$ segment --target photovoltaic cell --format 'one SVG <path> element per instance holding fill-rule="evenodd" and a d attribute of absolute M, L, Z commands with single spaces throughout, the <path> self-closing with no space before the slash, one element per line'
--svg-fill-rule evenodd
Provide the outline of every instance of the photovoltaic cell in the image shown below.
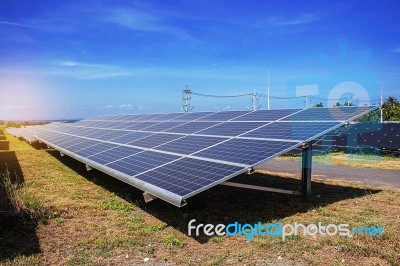
<path fill-rule="evenodd" d="M 197 113 L 191 113 L 180 116 L 170 120 L 171 121 L 190 121 L 197 120 L 201 118 L 206 117 L 209 115 L 213 114 L 215 112 L 201 112 Z"/>
<path fill-rule="evenodd" d="M 77 140 L 71 143 L 67 143 L 69 144 L 62 148 L 64 148 L 70 151 L 75 152 L 79 150 L 85 149 L 100 143 L 97 141 L 84 139 L 78 138 Z"/>
<path fill-rule="evenodd" d="M 149 127 L 144 130 L 148 131 L 152 131 L 159 132 L 167 130 L 172 128 L 183 124 L 185 122 L 160 122 L 160 123 L 153 126 Z"/>
<path fill-rule="evenodd" d="M 100 136 L 94 137 L 95 139 L 107 141 L 120 137 L 122 137 L 129 134 L 131 132 L 127 131 L 112 130 L 105 134 L 101 134 Z"/>
<path fill-rule="evenodd" d="M 231 121 L 242 121 L 246 122 L 251 121 L 265 121 L 269 122 L 284 118 L 285 117 L 301 110 L 302 109 L 280 109 L 278 110 L 259 110 L 255 112 L 251 112 L 234 119 Z"/>
<path fill-rule="evenodd" d="M 232 136 L 237 136 L 262 126 L 266 124 L 265 123 L 259 122 L 247 122 L 243 123 L 239 122 L 224 122 L 224 123 L 216 125 L 210 128 L 201 131 L 196 134 L 200 134 L 211 135 Z"/>
<path fill-rule="evenodd" d="M 171 113 L 169 114 L 165 114 L 162 116 L 156 118 L 152 121 L 162 121 L 160 122 L 168 121 L 176 119 L 179 119 L 179 117 L 182 117 L 188 114 L 182 113 Z"/>
<path fill-rule="evenodd" d="M 138 132 L 134 132 L 121 136 L 111 139 L 109 140 L 112 142 L 123 144 L 127 144 L 128 143 L 139 139 L 147 137 L 153 134 L 154 133 Z"/>
<path fill-rule="evenodd" d="M 118 147 L 118 145 L 117 145 L 106 143 L 99 142 L 99 143 L 89 147 L 78 150 L 75 153 L 79 155 L 84 157 L 88 157 L 95 154 L 102 152 Z"/>
<path fill-rule="evenodd" d="M 118 171 L 127 175 L 132 176 L 139 174 L 142 172 L 149 170 L 167 163 L 180 158 L 180 157 L 167 154 L 159 153 L 150 151 L 146 151 L 139 154 L 131 156 L 115 162 L 108 164 L 107 163 L 107 167 Z"/>
<path fill-rule="evenodd" d="M 284 119 L 286 121 L 346 121 L 358 116 L 377 107 L 336 107 L 334 108 L 312 108 L 306 109 L 289 117 Z"/>
<path fill-rule="evenodd" d="M 124 116 L 119 118 L 119 121 L 131 122 L 132 121 L 139 121 L 140 118 L 146 116 L 144 115 L 126 115 Z"/>
<path fill-rule="evenodd" d="M 308 140 L 308 139 L 341 124 L 338 122 L 276 122 L 262 127 L 253 131 L 243 135 L 243 137 L 264 138 L 275 139 L 302 140 Z"/>
<path fill-rule="evenodd" d="M 241 171 L 243 171 L 243 168 L 234 166 L 188 158 L 184 158 L 179 160 L 137 176 L 136 178 L 156 186 L 161 187 L 167 190 L 183 197 L 200 190 L 204 190 L 205 187 L 222 182 L 223 179 Z"/>
<path fill-rule="evenodd" d="M 162 114 L 149 114 L 151 115 L 147 115 L 140 118 L 137 120 L 144 121 L 150 121 L 157 120 L 157 119 L 162 117 L 164 115 Z"/>
<path fill-rule="evenodd" d="M 250 111 L 222 111 L 224 112 L 219 112 L 203 117 L 198 120 L 200 121 L 225 121 L 236 118 L 243 115 L 250 113 Z"/>
<path fill-rule="evenodd" d="M 179 126 L 166 130 L 166 132 L 181 133 L 189 134 L 206 129 L 206 128 L 214 126 L 218 124 L 217 122 L 188 122 Z"/>
<path fill-rule="evenodd" d="M 124 146 L 120 146 L 115 148 L 102 152 L 96 154 L 88 157 L 91 160 L 101 164 L 105 164 L 120 160 L 129 156 L 143 152 L 143 150 Z"/>
<path fill-rule="evenodd" d="M 149 127 L 153 126 L 157 124 L 157 122 L 143 122 L 141 123 L 132 125 L 125 128 L 125 130 L 141 130 L 146 128 Z"/>
<path fill-rule="evenodd" d="M 187 136 L 182 138 L 181 138 L 165 144 L 157 147 L 156 149 L 171 152 L 183 154 L 188 155 L 196 152 L 228 139 L 224 138 L 213 137 L 193 136 Z"/>
<path fill-rule="evenodd" d="M 139 140 L 128 143 L 130 145 L 142 147 L 147 148 L 151 148 L 165 143 L 176 139 L 182 137 L 181 135 L 170 134 L 166 134 L 158 133 L 160 134 L 155 134 L 148 137 L 143 138 Z"/>
<path fill-rule="evenodd" d="M 216 145 L 200 152 L 193 154 L 196 156 L 218 160 L 220 160 L 238 163 L 249 165 L 254 165 L 283 151 L 291 147 L 296 146 L 296 143 L 287 142 L 279 141 L 257 140 L 239 139 L 232 139 L 225 142 Z"/>

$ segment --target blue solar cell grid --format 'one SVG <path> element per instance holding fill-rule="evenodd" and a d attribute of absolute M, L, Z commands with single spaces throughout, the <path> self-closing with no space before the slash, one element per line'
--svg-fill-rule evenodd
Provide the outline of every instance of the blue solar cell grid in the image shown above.
<path fill-rule="evenodd" d="M 165 131 L 169 132 L 178 133 L 189 134 L 206 129 L 207 128 L 214 126 L 218 124 L 217 122 L 189 122 L 167 130 Z"/>
<path fill-rule="evenodd" d="M 179 195 L 183 197 L 198 191 L 201 190 L 216 183 L 221 183 L 223 179 L 237 173 L 244 171 L 242 167 L 227 165 L 218 163 L 199 160 L 188 158 L 184 158 L 174 162 L 140 175 L 136 176 L 136 178 Z"/>
<path fill-rule="evenodd" d="M 199 151 L 221 142 L 229 139 L 225 138 L 211 137 L 193 136 L 188 136 L 178 139 L 157 147 L 156 149 L 159 150 L 188 155 Z"/>
<path fill-rule="evenodd" d="M 225 112 L 220 112 L 214 113 L 204 117 L 200 118 L 199 121 L 225 121 L 233 119 L 246 114 L 250 113 L 250 111 L 223 111 Z"/>
<path fill-rule="evenodd" d="M 296 143 L 289 142 L 275 141 L 260 140 L 238 139 L 232 139 L 202 151 L 194 154 L 196 156 L 213 159 L 249 165 L 254 165 L 283 151 L 296 145 Z"/>
<path fill-rule="evenodd" d="M 134 176 L 146 171 L 162 165 L 171 162 L 180 158 L 180 157 L 172 155 L 155 152 L 150 151 L 146 151 L 139 154 L 133 155 L 118 161 L 107 164 L 107 167 L 111 168 L 118 171 L 130 176 Z"/>
<path fill-rule="evenodd" d="M 376 107 L 337 107 L 333 108 L 312 108 L 306 109 L 298 113 L 292 115 L 284 119 L 286 121 L 346 121 L 358 116 Z"/>
<path fill-rule="evenodd" d="M 265 123 L 259 122 L 226 122 L 219 124 L 207 129 L 198 132 L 198 134 L 212 135 L 229 136 L 237 136 L 262 126 L 266 124 Z"/>
<path fill-rule="evenodd" d="M 96 154 L 88 157 L 91 160 L 104 165 L 127 157 L 138 153 L 143 152 L 143 150 L 129 147 L 121 146 L 102 152 Z"/>
<path fill-rule="evenodd" d="M 276 139 L 299 140 L 299 142 L 306 140 L 334 127 L 341 124 L 338 122 L 276 122 L 262 127 L 251 132 L 244 134 L 243 137 L 262 138 Z"/>

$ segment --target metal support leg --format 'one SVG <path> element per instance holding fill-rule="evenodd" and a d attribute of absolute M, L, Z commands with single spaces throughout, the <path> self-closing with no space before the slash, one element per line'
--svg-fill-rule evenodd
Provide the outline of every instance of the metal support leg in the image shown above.
<path fill-rule="evenodd" d="M 308 143 L 304 143 L 302 147 L 302 193 L 303 197 L 307 198 L 310 195 L 311 191 L 311 180 L 312 160 L 312 145 L 309 141 Z"/>

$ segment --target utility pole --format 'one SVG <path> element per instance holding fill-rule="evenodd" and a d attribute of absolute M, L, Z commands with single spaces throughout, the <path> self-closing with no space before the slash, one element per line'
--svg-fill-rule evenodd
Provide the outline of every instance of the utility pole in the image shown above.
<path fill-rule="evenodd" d="M 266 73 L 268 73 L 267 77 L 268 75 L 267 90 L 267 109 L 270 110 L 270 86 L 269 82 L 270 84 L 269 71 L 269 66 L 268 68 L 268 72 Z"/>
<path fill-rule="evenodd" d="M 254 89 L 254 92 L 252 94 L 252 107 L 253 111 L 257 111 L 258 110 L 260 106 L 258 105 L 258 101 L 260 97 L 256 92 Z"/>
<path fill-rule="evenodd" d="M 382 83 L 381 81 L 380 87 L 381 91 L 380 100 L 380 122 L 383 123 L 383 102 L 382 87 Z"/>
<path fill-rule="evenodd" d="M 186 113 L 189 113 L 191 110 L 190 104 L 191 96 L 191 89 L 188 88 L 188 86 L 187 84 L 184 90 L 183 89 L 182 98 L 182 105 L 181 109 Z"/>

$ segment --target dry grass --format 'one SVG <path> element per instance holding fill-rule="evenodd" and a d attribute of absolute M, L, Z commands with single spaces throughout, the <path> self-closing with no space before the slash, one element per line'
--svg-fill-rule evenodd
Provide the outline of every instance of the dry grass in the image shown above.
<path fill-rule="evenodd" d="M 94 170 L 87 173 L 83 165 L 67 157 L 60 157 L 56 151 L 36 148 L 9 136 L 11 150 L 15 150 L 15 156 L 22 173 L 24 190 L 30 201 L 35 201 L 50 213 L 45 220 L 34 227 L 31 245 L 37 245 L 37 249 L 27 252 L 16 243 L 12 252 L 0 249 L 1 264 L 30 265 L 39 264 L 58 265 L 124 265 L 141 264 L 145 258 L 149 258 L 149 263 L 164 263 L 180 265 L 236 265 L 240 264 L 267 265 L 398 265 L 400 261 L 400 238 L 397 233 L 400 222 L 400 203 L 399 190 L 387 188 L 373 189 L 353 183 L 317 180 L 313 184 L 315 196 L 311 201 L 304 201 L 298 197 L 223 187 L 215 187 L 190 199 L 188 206 L 179 209 L 159 200 L 145 205 L 140 191 Z M 353 226 L 379 224 L 384 228 L 384 237 L 375 238 L 367 237 L 344 238 L 340 237 L 292 238 L 284 242 L 276 238 L 258 237 L 247 243 L 243 237 L 189 237 L 186 232 L 187 222 L 194 218 L 200 223 L 230 223 L 236 221 L 243 223 L 272 222 L 334 223 L 347 222 Z M 250 176 L 252 181 L 263 185 L 298 188 L 297 176 L 259 172 Z M 249 176 L 243 175 L 236 179 L 248 183 Z"/>
<path fill-rule="evenodd" d="M 341 152 L 329 154 L 313 156 L 313 162 L 317 163 L 347 166 L 353 167 L 370 168 L 382 169 L 395 170 L 400 170 L 400 158 L 392 156 L 384 156 L 372 155 L 346 154 Z M 280 156 L 277 160 L 287 160 L 300 161 L 302 157 L 298 156 Z"/>

